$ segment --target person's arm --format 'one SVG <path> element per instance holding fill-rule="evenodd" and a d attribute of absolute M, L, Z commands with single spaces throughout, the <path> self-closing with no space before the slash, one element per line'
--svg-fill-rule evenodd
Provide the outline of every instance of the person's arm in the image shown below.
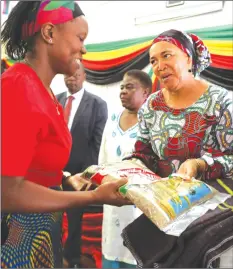
<path fill-rule="evenodd" d="M 107 105 L 105 101 L 104 101 L 100 103 L 98 109 L 97 107 L 97 111 L 96 120 L 94 126 L 94 130 L 92 140 L 92 144 L 94 156 L 94 157 L 97 161 L 98 159 L 100 148 L 101 142 L 104 129 L 108 116 L 108 112 Z"/>
<path fill-rule="evenodd" d="M 151 145 L 149 133 L 149 128 L 145 119 L 144 115 L 149 113 L 147 106 L 147 101 L 138 112 L 139 125 L 139 129 L 137 135 L 137 140 L 135 144 L 135 148 L 133 154 L 124 158 L 123 160 L 129 160 L 135 158 L 140 160 L 151 170 L 156 173 L 157 167 L 157 162 L 159 158 L 154 152 Z"/>
<path fill-rule="evenodd" d="M 203 150 L 200 158 L 196 159 L 189 159 L 182 163 L 177 172 L 177 173 L 186 175 L 200 179 L 210 180 L 212 179 L 216 180 L 217 178 L 228 179 L 233 179 L 233 93 L 227 93 L 219 100 L 218 109 L 216 113 L 217 118 L 219 119 L 217 124 L 212 127 L 211 134 L 206 136 L 203 140 L 203 148 L 211 148 L 212 152 L 207 152 Z"/>
<path fill-rule="evenodd" d="M 90 204 L 110 204 L 119 206 L 130 203 L 122 197 L 118 192 L 118 188 L 122 185 L 127 183 L 126 179 L 119 180 L 104 184 L 93 191 L 75 192 L 62 192 L 50 189 L 47 188 L 26 180 L 22 177 L 8 177 L 2 176 L 1 183 L 1 192 L 2 212 L 11 213 L 11 212 L 24 213 L 49 212 L 63 211 L 68 208 L 86 206 Z"/>

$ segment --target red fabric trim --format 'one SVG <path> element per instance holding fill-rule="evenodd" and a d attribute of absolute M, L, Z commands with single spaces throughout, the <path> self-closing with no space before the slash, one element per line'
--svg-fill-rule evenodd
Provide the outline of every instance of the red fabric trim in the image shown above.
<path fill-rule="evenodd" d="M 226 56 L 211 54 L 212 63 L 211 64 L 212 67 L 220 68 L 224 69 L 228 69 L 232 70 L 233 68 L 233 56 Z"/>
<path fill-rule="evenodd" d="M 116 66 L 126 63 L 141 54 L 149 48 L 149 46 L 148 46 L 139 50 L 127 55 L 120 57 L 108 60 L 100 61 L 96 61 L 84 60 L 83 58 L 82 62 L 85 67 L 86 68 L 92 70 L 100 71 L 103 70 L 107 70 Z"/>

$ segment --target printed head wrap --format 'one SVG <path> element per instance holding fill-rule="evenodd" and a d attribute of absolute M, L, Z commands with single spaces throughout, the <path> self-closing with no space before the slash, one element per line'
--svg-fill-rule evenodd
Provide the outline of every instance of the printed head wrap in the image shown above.
<path fill-rule="evenodd" d="M 158 42 L 165 41 L 174 44 L 190 57 L 192 57 L 193 64 L 192 68 L 192 72 L 194 76 L 198 73 L 199 74 L 210 65 L 211 61 L 211 57 L 208 49 L 200 38 L 194 34 L 188 33 L 187 34 L 183 32 L 171 29 L 171 30 L 166 31 L 161 34 L 155 38 L 152 44 L 152 45 Z"/>

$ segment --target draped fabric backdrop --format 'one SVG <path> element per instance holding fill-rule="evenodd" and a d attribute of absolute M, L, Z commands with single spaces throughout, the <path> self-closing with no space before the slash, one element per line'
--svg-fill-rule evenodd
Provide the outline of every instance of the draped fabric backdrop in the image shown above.
<path fill-rule="evenodd" d="M 83 63 L 85 67 L 87 75 L 87 82 L 97 85 L 106 85 L 121 81 L 124 73 L 131 69 L 143 69 L 147 71 L 153 82 L 153 91 L 157 91 L 160 87 L 159 83 L 152 71 L 151 67 L 149 65 L 149 49 L 155 36 L 155 35 L 146 37 L 132 39 L 113 42 L 94 44 L 90 44 L 86 46 L 88 53 L 83 58 Z M 226 26 L 206 28 L 189 31 L 201 37 L 211 53 L 212 61 L 211 66 L 201 73 L 201 77 L 211 82 L 219 85 L 233 91 L 233 30 L 232 25 L 226 25 Z M 4 64 L 8 67 L 12 65 L 14 61 L 4 58 L 1 63 Z"/>

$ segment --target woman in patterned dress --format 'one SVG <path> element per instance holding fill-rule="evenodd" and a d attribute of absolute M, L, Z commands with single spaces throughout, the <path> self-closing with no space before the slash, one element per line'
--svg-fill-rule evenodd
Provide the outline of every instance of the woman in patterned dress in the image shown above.
<path fill-rule="evenodd" d="M 175 172 L 199 179 L 214 180 L 221 178 L 228 180 L 233 179 L 233 118 L 232 114 L 233 108 L 233 98 L 232 93 L 227 90 L 216 85 L 212 85 L 195 77 L 210 65 L 210 55 L 208 50 L 201 40 L 197 36 L 192 34 L 188 34 L 175 30 L 169 30 L 159 35 L 154 41 L 150 49 L 150 60 L 154 73 L 158 78 L 164 87 L 160 91 L 155 93 L 150 96 L 139 112 L 139 130 L 134 154 L 128 158 L 138 158 L 142 160 L 146 166 L 156 173 L 161 177 L 165 177 Z"/>
<path fill-rule="evenodd" d="M 175 30 L 164 31 L 155 39 L 150 49 L 150 60 L 154 73 L 164 87 L 159 91 L 150 96 L 139 112 L 139 129 L 134 153 L 125 159 L 138 158 L 149 168 L 161 177 L 166 177 L 176 172 L 191 178 L 205 180 L 219 190 L 232 195 L 224 204 L 228 209 L 232 210 L 233 172 L 233 93 L 221 87 L 209 83 L 196 77 L 202 71 L 210 65 L 210 55 L 208 50 L 201 40 L 195 35 Z M 220 257 L 220 266 L 224 264 L 232 268 L 232 246 L 227 252 L 225 257 Z M 136 244 L 132 246 L 132 242 L 128 241 L 127 247 L 133 247 L 135 256 L 141 254 L 139 246 L 135 255 Z M 144 229 L 135 220 L 135 225 L 131 224 L 131 228 Z"/>
<path fill-rule="evenodd" d="M 73 192 L 62 192 L 60 186 L 62 182 L 62 170 L 68 160 L 71 146 L 71 137 L 64 119 L 62 108 L 51 91 L 50 84 L 55 75 L 59 73 L 72 75 L 79 67 L 79 62 L 86 51 L 83 43 L 88 33 L 88 25 L 79 6 L 73 1 L 21 1 L 14 7 L 5 23 L 1 38 L 9 57 L 15 60 L 24 59 L 23 63 L 18 63 L 4 72 L 1 79 L 2 91 L 2 154 L 1 177 L 2 218 L 4 222 L 5 239 L 1 247 L 1 268 L 56 268 L 62 267 L 61 226 L 61 212 L 68 208 L 86 206 L 90 204 L 98 204 L 109 203 L 115 205 L 130 204 L 118 194 L 118 187 L 128 181 L 122 180 L 103 185 L 93 191 Z M 74 187 L 80 182 L 78 176 L 64 177 L 64 184 L 70 183 Z"/>

